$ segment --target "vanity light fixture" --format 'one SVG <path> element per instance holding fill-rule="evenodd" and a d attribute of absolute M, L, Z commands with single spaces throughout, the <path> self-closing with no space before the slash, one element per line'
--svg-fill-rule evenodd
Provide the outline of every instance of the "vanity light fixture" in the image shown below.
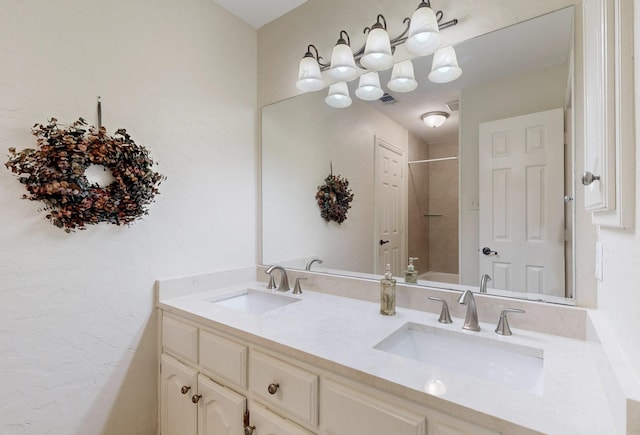
<path fill-rule="evenodd" d="M 384 92 L 381 87 L 378 72 L 370 71 L 360 76 L 358 88 L 354 91 L 357 97 L 362 100 L 369 101 L 373 101 L 378 99 L 384 95 Z"/>
<path fill-rule="evenodd" d="M 360 99 L 372 99 L 372 95 L 385 94 L 379 84 L 379 78 L 368 73 L 394 68 L 391 78 L 387 85 L 390 90 L 397 92 L 410 92 L 417 87 L 411 58 L 432 54 L 439 46 L 441 41 L 439 31 L 458 24 L 457 18 L 442 23 L 444 15 L 442 11 L 433 12 L 430 0 L 421 0 L 412 17 L 403 19 L 406 29 L 392 40 L 387 32 L 387 23 L 383 14 L 378 14 L 373 25 L 364 29 L 367 34 L 366 44 L 356 52 L 351 51 L 349 34 L 341 29 L 338 41 L 333 50 L 330 64 L 323 63 L 316 47 L 312 44 L 308 46 L 306 54 L 300 62 L 296 87 L 303 92 L 316 91 L 325 88 L 327 84 L 331 85 L 329 94 L 325 101 L 334 107 L 347 107 L 351 102 L 345 83 L 361 76 L 360 84 L 355 93 Z M 405 44 L 407 53 L 413 57 L 394 63 L 393 52 L 401 44 Z M 434 65 L 431 73 L 438 79 L 442 74 Z M 325 81 L 321 71 L 327 71 L 329 80 Z M 345 95 L 339 104 L 336 100 Z M 455 67 L 461 71 L 455 59 Z M 341 83 L 345 85 L 333 86 Z"/>
<path fill-rule="evenodd" d="M 349 91 L 346 82 L 338 82 L 330 86 L 329 93 L 325 100 L 328 105 L 335 108 L 344 108 L 349 106 L 352 104 L 352 100 L 349 95 Z"/>
<path fill-rule="evenodd" d="M 437 14 L 431 8 L 429 2 L 423 0 L 413 14 L 411 18 L 408 36 L 406 43 L 406 47 L 409 52 L 415 55 L 422 56 L 433 53 L 440 45 L 440 40 Z M 440 10 L 439 14 L 443 14 Z"/>
<path fill-rule="evenodd" d="M 438 111 L 433 111 L 423 114 L 421 117 L 421 119 L 428 127 L 435 128 L 442 126 L 450 115 L 446 112 Z"/>
<path fill-rule="evenodd" d="M 449 47 L 442 48 L 436 51 L 433 57 L 432 69 L 428 76 L 429 80 L 435 83 L 445 83 L 450 82 L 458 78 L 462 73 L 462 71 L 458 64 L 456 53 L 453 46 L 447 46 Z"/>
<path fill-rule="evenodd" d="M 350 81 L 358 77 L 360 74 L 356 65 L 353 54 L 350 47 L 350 39 L 348 34 L 346 31 L 342 30 L 339 38 L 332 52 L 330 68 L 328 72 L 331 78 L 340 81 Z"/>
<path fill-rule="evenodd" d="M 369 28 L 365 28 L 365 33 L 369 33 L 366 41 L 365 50 L 360 62 L 364 68 L 374 71 L 381 71 L 386 70 L 392 67 L 394 62 L 393 59 L 391 44 L 389 36 L 387 32 L 387 25 L 386 20 L 382 14 L 378 14 L 376 22 Z"/>
<path fill-rule="evenodd" d="M 321 57 L 319 56 L 317 48 L 313 44 L 309 45 L 305 55 L 299 64 L 299 70 L 298 79 L 296 83 L 296 86 L 299 90 L 307 92 L 316 91 L 324 88 L 325 84 L 321 74 L 320 63 Z M 312 48 L 315 52 L 315 56 L 312 52 Z"/>
<path fill-rule="evenodd" d="M 392 71 L 391 78 L 387 84 L 387 87 L 391 90 L 397 92 L 409 92 L 414 90 L 417 88 L 418 84 L 415 78 L 413 65 L 411 60 L 405 60 L 394 65 Z"/>

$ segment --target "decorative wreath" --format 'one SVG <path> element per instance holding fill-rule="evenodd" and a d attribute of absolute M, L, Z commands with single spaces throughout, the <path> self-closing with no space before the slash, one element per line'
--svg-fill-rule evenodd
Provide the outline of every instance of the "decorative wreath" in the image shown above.
<path fill-rule="evenodd" d="M 321 212 L 321 216 L 326 222 L 334 221 L 340 224 L 347 219 L 347 210 L 352 207 L 350 204 L 354 197 L 354 195 L 349 187 L 349 181 L 339 175 L 335 175 L 331 174 L 325 178 L 325 184 L 318 187 L 318 191 L 316 194 L 316 200 Z"/>
<path fill-rule="evenodd" d="M 159 193 L 158 186 L 166 177 L 152 170 L 154 163 L 145 147 L 136 144 L 124 129 L 118 129 L 112 137 L 107 135 L 105 127 L 88 126 L 84 119 L 80 118 L 67 128 L 60 127 L 53 117 L 47 125 L 35 124 L 32 129 L 33 135 L 37 137 L 37 149 L 27 149 L 17 152 L 15 148 L 9 148 L 10 158 L 5 165 L 11 172 L 20 176 L 19 180 L 26 188 L 29 193 L 23 195 L 23 199 L 42 201 L 49 220 L 57 227 L 62 228 L 68 233 L 76 229 L 85 230 L 85 225 L 105 222 L 117 225 L 128 224 L 148 213 L 147 207 Z M 91 165 L 101 165 L 110 170 L 115 180 L 104 187 L 88 181 L 84 171 Z"/>

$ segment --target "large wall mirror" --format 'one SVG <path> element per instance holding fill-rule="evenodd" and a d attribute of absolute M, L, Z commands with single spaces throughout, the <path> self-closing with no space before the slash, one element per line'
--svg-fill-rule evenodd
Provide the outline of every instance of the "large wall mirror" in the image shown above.
<path fill-rule="evenodd" d="M 304 94 L 262 108 L 262 263 L 350 276 L 379 277 L 387 263 L 402 283 L 409 257 L 417 258 L 418 284 L 453 289 L 478 288 L 482 275 L 489 275 L 488 293 L 569 304 L 574 301 L 573 113 L 573 71 L 574 7 L 568 7 L 455 45 L 462 76 L 452 82 L 438 85 L 426 79 L 432 63 L 431 55 L 413 61 L 419 88 L 411 93 L 389 93 L 392 98 L 370 102 L 359 101 L 353 94 L 357 80 L 349 85 L 354 104 L 341 110 L 325 105 L 326 91 Z M 323 221 L 314 195 L 331 171 L 346 178 L 354 195 L 346 220 L 340 224 Z M 420 116 L 431 111 L 447 112 L 448 118 L 440 128 L 427 127 Z M 382 86 L 389 80 L 389 71 L 380 74 Z"/>

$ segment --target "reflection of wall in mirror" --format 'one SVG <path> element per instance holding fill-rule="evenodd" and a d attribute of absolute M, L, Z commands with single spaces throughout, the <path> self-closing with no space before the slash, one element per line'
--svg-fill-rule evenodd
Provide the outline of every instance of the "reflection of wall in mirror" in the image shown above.
<path fill-rule="evenodd" d="M 276 263 L 302 269 L 310 257 L 321 257 L 325 262 L 320 266 L 314 266 L 314 270 L 331 269 L 373 273 L 374 261 L 374 194 L 373 189 L 374 137 L 378 137 L 405 150 L 407 149 L 407 130 L 355 98 L 352 107 L 338 110 L 325 105 L 323 93 L 311 93 L 263 108 L 263 264 Z M 346 221 L 339 225 L 334 222 L 327 223 L 321 217 L 315 198 L 317 188 L 329 173 L 332 162 L 334 174 L 340 174 L 349 180 L 354 196 Z"/>
<path fill-rule="evenodd" d="M 460 261 L 461 283 L 471 285 L 479 285 L 478 243 L 479 237 L 478 208 L 472 203 L 478 199 L 478 125 L 484 122 L 548 110 L 564 106 L 569 70 L 568 64 L 529 73 L 464 90 L 461 94 L 461 105 L 460 156 L 461 192 L 462 192 L 460 213 L 461 243 Z"/>

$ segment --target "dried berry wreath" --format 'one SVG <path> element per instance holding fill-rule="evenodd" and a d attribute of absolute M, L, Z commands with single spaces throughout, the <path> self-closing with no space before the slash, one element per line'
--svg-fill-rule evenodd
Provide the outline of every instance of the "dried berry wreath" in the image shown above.
<path fill-rule="evenodd" d="M 154 163 L 145 147 L 136 144 L 124 129 L 118 129 L 112 137 L 107 135 L 105 127 L 88 126 L 83 117 L 66 128 L 57 125 L 57 119 L 52 118 L 47 125 L 35 124 L 32 129 L 33 135 L 37 137 L 37 149 L 27 149 L 17 152 L 15 148 L 9 148 L 10 158 L 5 165 L 11 172 L 20 176 L 19 180 L 26 188 L 29 193 L 23 195 L 23 199 L 42 201 L 49 220 L 56 226 L 70 232 L 76 229 L 85 230 L 85 225 L 105 222 L 117 225 L 128 224 L 148 213 L 147 207 L 159 192 L 158 187 L 166 177 L 152 170 Z M 101 165 L 111 171 L 114 181 L 104 187 L 90 182 L 84 172 L 91 165 Z"/>
<path fill-rule="evenodd" d="M 316 194 L 316 200 L 321 212 L 321 216 L 326 222 L 334 221 L 340 224 L 347 219 L 347 210 L 352 207 L 350 204 L 353 199 L 354 195 L 349 187 L 349 181 L 339 175 L 335 175 L 331 174 L 325 178 L 325 184 L 318 187 L 318 191 Z"/>

